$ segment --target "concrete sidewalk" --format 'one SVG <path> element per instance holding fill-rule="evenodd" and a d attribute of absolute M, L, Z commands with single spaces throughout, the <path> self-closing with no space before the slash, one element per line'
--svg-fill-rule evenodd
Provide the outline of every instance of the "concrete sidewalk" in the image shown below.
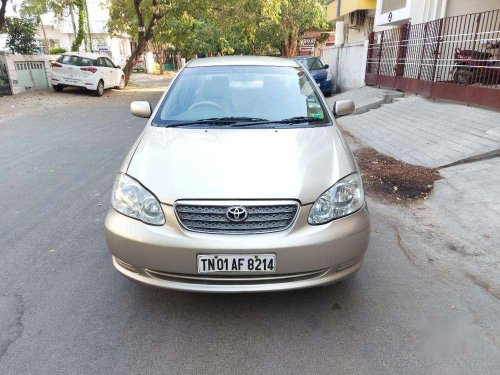
<path fill-rule="evenodd" d="M 354 114 L 360 114 L 369 111 L 369 110 L 378 108 L 383 104 L 391 103 L 393 99 L 397 98 L 404 97 L 404 93 L 395 90 L 378 88 L 369 86 L 365 86 L 360 88 L 334 95 L 326 99 L 331 108 L 336 100 L 340 100 L 349 99 L 355 101 L 355 109 Z"/>
<path fill-rule="evenodd" d="M 464 161 L 493 155 L 500 154 L 500 112 L 446 102 L 437 102 L 417 96 L 411 96 L 404 98 L 398 98 L 391 104 L 385 104 L 378 108 L 362 114 L 340 118 L 338 122 L 342 127 L 364 143 L 382 153 L 411 164 L 420 165 L 428 167 L 439 167 L 451 165 Z M 349 98 L 351 92 L 345 92 L 342 98 Z M 372 101 L 377 97 L 372 96 Z"/>
<path fill-rule="evenodd" d="M 488 156 L 500 155 L 500 112 L 446 102 L 436 102 L 417 96 L 396 99 L 390 104 L 382 104 L 380 108 L 362 114 L 343 117 L 338 120 L 340 126 L 358 139 L 360 143 L 373 148 L 382 153 L 411 164 L 435 168 L 440 167 L 441 180 L 436 181 L 434 190 L 428 199 L 411 206 L 416 222 L 400 223 L 397 230 L 412 262 L 421 266 L 431 263 L 443 275 L 459 275 L 460 279 L 467 279 L 486 291 L 496 298 L 500 298 L 500 275 L 497 268 L 500 263 L 500 253 L 498 246 L 500 239 L 500 206 L 495 188 L 500 184 L 500 157 L 488 158 Z M 369 102 L 368 93 L 372 93 L 372 103 L 378 98 L 377 89 L 363 90 L 364 96 L 362 103 Z M 341 98 L 359 98 L 359 92 L 345 92 Z M 427 236 L 424 243 L 418 239 L 423 235 Z M 476 159 L 488 159 L 464 163 Z"/>

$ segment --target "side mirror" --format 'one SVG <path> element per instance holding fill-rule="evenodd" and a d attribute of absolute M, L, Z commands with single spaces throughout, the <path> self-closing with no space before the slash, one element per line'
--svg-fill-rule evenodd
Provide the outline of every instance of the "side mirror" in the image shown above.
<path fill-rule="evenodd" d="M 334 103 L 333 110 L 335 117 L 339 117 L 351 114 L 354 112 L 355 108 L 355 104 L 353 100 L 339 100 Z"/>
<path fill-rule="evenodd" d="M 325 69 L 329 69 L 330 68 L 329 64 L 325 64 L 324 67 Z"/>
<path fill-rule="evenodd" d="M 144 118 L 148 118 L 151 116 L 152 112 L 151 106 L 149 102 L 147 101 L 135 101 L 130 104 L 130 109 L 131 113 L 135 116 Z"/>

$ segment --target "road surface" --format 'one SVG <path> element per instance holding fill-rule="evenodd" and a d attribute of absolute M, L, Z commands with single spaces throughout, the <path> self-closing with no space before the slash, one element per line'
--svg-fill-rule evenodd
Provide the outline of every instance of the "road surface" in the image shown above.
<path fill-rule="evenodd" d="M 415 255 L 408 251 L 407 242 L 426 243 L 425 235 L 412 239 L 400 231 L 399 224 L 408 221 L 407 210 L 370 200 L 373 230 L 365 265 L 354 278 L 331 287 L 272 294 L 214 295 L 174 292 L 141 286 L 123 277 L 114 270 L 104 241 L 103 224 L 115 175 L 125 155 L 147 121 L 130 116 L 128 107 L 131 100 L 144 98 L 156 103 L 161 90 L 109 92 L 109 97 L 70 102 L 64 106 L 35 110 L 0 121 L 0 374 L 331 374 L 498 374 L 500 367 L 500 305 L 498 300 L 481 287 L 439 268 L 432 260 L 415 262 Z M 84 95 L 71 92 L 60 95 Z"/>

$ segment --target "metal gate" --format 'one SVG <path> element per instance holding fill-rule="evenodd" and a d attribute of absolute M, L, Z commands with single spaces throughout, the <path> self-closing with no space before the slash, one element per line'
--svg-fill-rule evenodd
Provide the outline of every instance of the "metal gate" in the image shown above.
<path fill-rule="evenodd" d="M 25 90 L 36 89 L 42 89 L 48 87 L 48 83 L 46 73 L 45 65 L 43 61 L 27 62 L 15 62 L 15 66 L 18 84 L 19 86 L 24 87 Z"/>
<path fill-rule="evenodd" d="M 12 93 L 10 85 L 10 83 L 6 66 L 2 63 L 0 63 L 0 96 L 5 95 L 11 95 Z"/>
<path fill-rule="evenodd" d="M 365 81 L 367 85 L 377 85 L 422 94 L 429 97 L 452 100 L 498 108 L 500 108 L 500 10 L 444 18 L 421 24 L 406 24 L 398 28 L 370 34 L 369 41 Z"/>

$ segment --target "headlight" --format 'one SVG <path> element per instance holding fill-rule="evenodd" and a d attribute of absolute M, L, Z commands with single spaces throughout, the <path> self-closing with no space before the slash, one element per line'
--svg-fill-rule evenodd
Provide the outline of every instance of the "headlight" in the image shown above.
<path fill-rule="evenodd" d="M 309 214 L 308 223 L 314 225 L 323 224 L 333 220 L 353 213 L 360 209 L 364 203 L 364 194 L 360 174 L 354 173 L 340 180 L 317 199 L 313 205 Z"/>
<path fill-rule="evenodd" d="M 333 76 L 330 71 L 327 71 L 327 80 L 332 80 L 333 78 Z"/>
<path fill-rule="evenodd" d="M 119 173 L 114 184 L 111 202 L 113 208 L 124 215 L 141 221 L 148 224 L 157 225 L 163 225 L 165 222 L 165 218 L 159 202 L 152 194 L 137 181 L 125 174 Z"/>

